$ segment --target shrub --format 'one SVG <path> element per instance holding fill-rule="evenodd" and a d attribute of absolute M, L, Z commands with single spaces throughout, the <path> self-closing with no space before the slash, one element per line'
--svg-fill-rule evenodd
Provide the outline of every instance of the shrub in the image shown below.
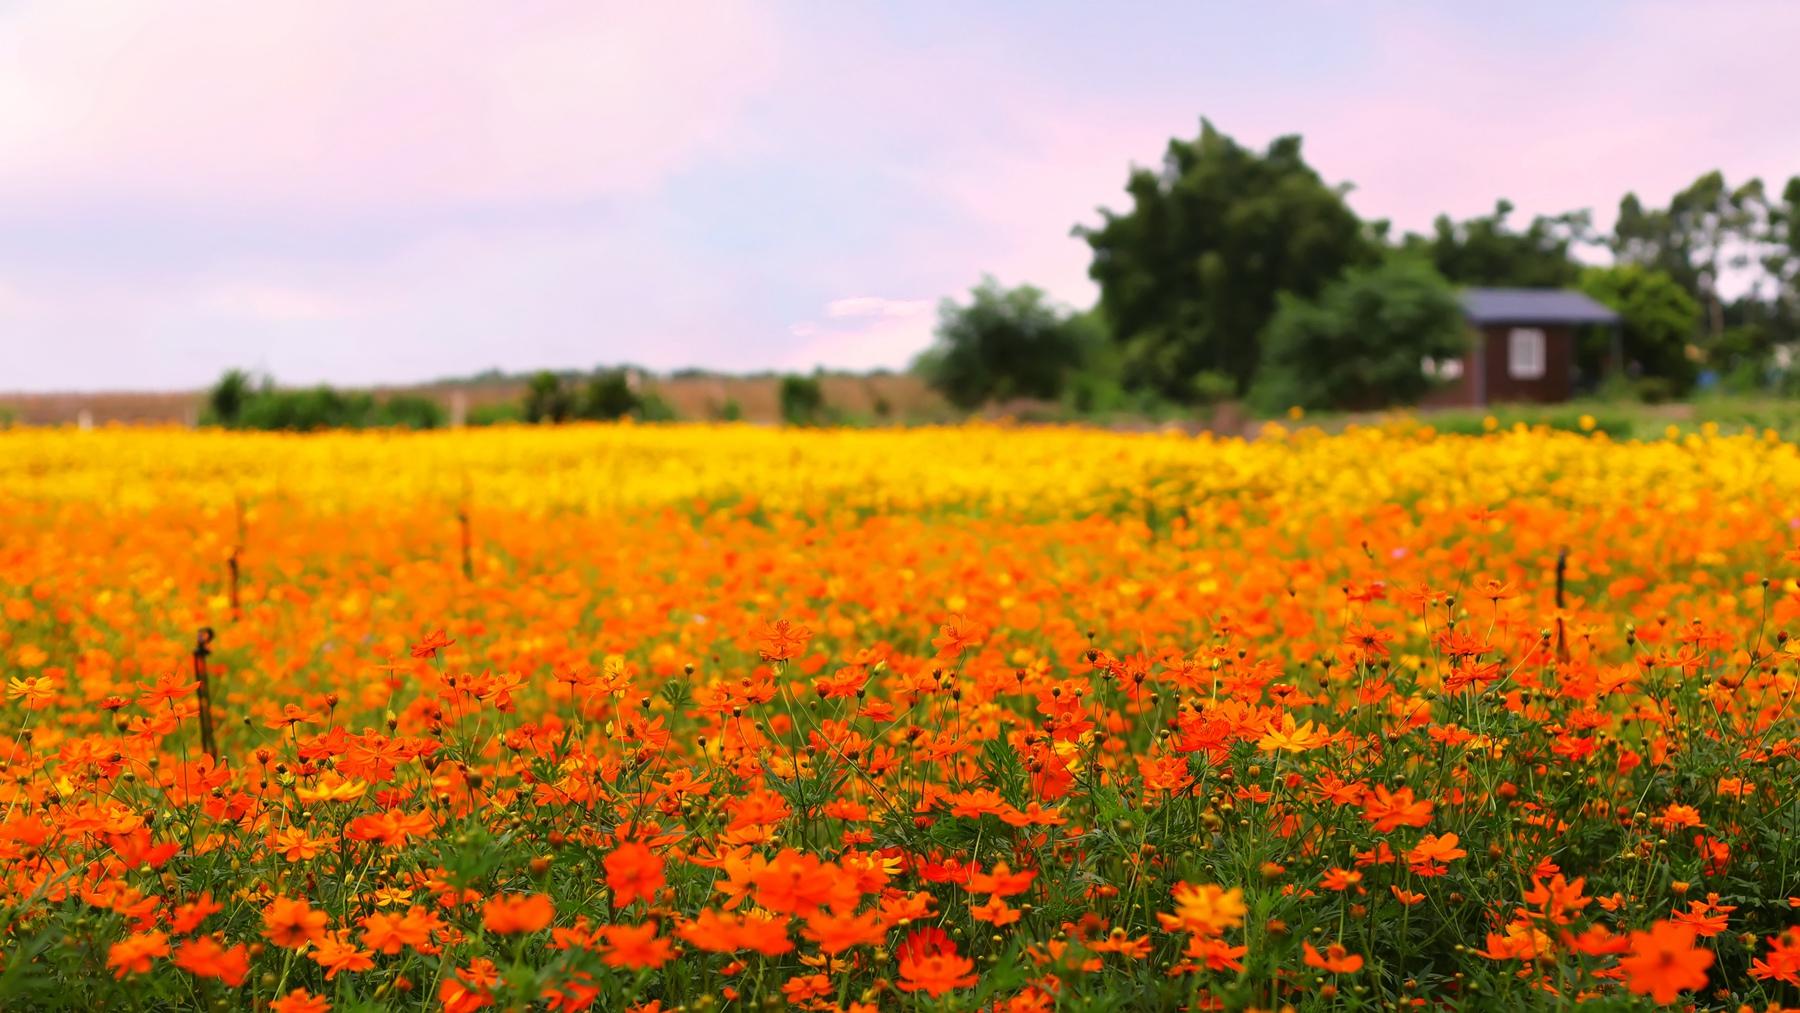
<path fill-rule="evenodd" d="M 784 422 L 790 425 L 813 425 L 822 422 L 825 406 L 822 386 L 818 378 L 795 375 L 782 376 L 779 387 L 779 403 L 781 416 Z"/>
<path fill-rule="evenodd" d="M 1044 292 L 1029 285 L 1007 290 L 990 276 L 971 291 L 971 300 L 966 306 L 947 299 L 940 304 L 935 344 L 917 359 L 915 368 L 931 386 L 957 407 L 972 409 L 989 402 L 1014 398 L 1055 399 L 1061 396 L 1069 376 L 1081 368 L 1092 344 L 1105 340 L 1101 336 L 1090 339 L 1091 323 L 1071 316 L 1048 301 Z"/>
<path fill-rule="evenodd" d="M 473 406 L 467 411 L 466 424 L 473 427 L 519 422 L 523 420 L 523 408 L 518 402 L 504 401 Z"/>
<path fill-rule="evenodd" d="M 603 371 L 590 378 L 583 389 L 575 414 L 580 418 L 598 421 L 615 420 L 639 413 L 645 402 L 632 387 L 628 374 L 622 368 Z"/>
<path fill-rule="evenodd" d="M 533 423 L 560 423 L 568 420 L 574 413 L 574 399 L 561 376 L 551 371 L 538 371 L 529 379 L 522 410 L 525 421 Z"/>
<path fill-rule="evenodd" d="M 1264 357 L 1251 401 L 1266 413 L 1296 406 L 1311 409 L 1370 409 L 1414 402 L 1433 387 L 1422 366 L 1427 361 L 1464 355 L 1469 341 L 1460 303 L 1450 285 L 1427 262 L 1408 256 L 1395 256 L 1373 268 L 1354 270 L 1327 287 L 1315 302 L 1285 294 L 1263 337 Z"/>

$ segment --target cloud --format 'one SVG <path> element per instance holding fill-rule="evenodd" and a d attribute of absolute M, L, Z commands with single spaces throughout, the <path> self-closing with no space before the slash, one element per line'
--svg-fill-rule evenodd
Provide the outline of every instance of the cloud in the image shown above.
<path fill-rule="evenodd" d="M 791 325 L 788 333 L 805 341 L 782 358 L 787 368 L 808 369 L 818 366 L 844 369 L 901 368 L 931 342 L 936 322 L 931 299 L 897 299 L 875 296 L 856 296 L 836 299 L 825 304 L 824 315 L 828 322 L 805 321 Z"/>
<path fill-rule="evenodd" d="M 643 191 L 706 153 L 741 142 L 739 112 L 775 70 L 778 53 L 770 18 L 741 0 L 720 0 L 703 6 L 623 3 L 481 4 L 398 0 L 373 6 L 339 0 L 298 3 L 115 3 L 110 0 L 58 0 L 0 8 L 0 194 L 69 203 L 149 199 L 290 207 L 392 207 L 461 202 L 575 200 Z"/>
<path fill-rule="evenodd" d="M 833 300 L 825 306 L 826 316 L 833 318 L 906 318 L 929 312 L 933 304 L 930 300 L 922 299 L 900 300 L 869 296 L 858 296 Z"/>
<path fill-rule="evenodd" d="M 323 321 L 345 318 L 354 308 L 335 295 L 307 290 L 279 283 L 249 281 L 223 284 L 197 296 L 195 302 L 202 310 L 226 317 L 279 322 Z"/>

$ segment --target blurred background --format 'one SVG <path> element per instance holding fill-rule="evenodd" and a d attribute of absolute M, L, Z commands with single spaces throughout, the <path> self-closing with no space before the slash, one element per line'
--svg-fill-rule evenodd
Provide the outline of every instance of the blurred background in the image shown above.
<path fill-rule="evenodd" d="M 0 412 L 16 423 L 201 422 L 274 428 L 619 418 L 865 423 L 947 420 L 964 414 L 1215 426 L 1300 411 L 1364 413 L 1419 403 L 1492 412 L 1516 400 L 1685 418 L 1707 402 L 1778 414 L 1794 391 L 1800 304 L 1800 135 L 1787 78 L 1800 7 L 1784 3 L 1112 5 L 1000 4 L 94 3 L 11 0 L 0 6 Z M 1581 301 L 1508 303 L 1498 318 L 1471 307 L 1475 291 L 1558 293 Z"/>

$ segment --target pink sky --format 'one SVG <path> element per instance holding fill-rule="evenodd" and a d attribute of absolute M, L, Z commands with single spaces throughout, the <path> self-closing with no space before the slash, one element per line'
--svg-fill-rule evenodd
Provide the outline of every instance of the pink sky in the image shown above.
<path fill-rule="evenodd" d="M 1328 181 L 1352 181 L 1357 211 L 1421 229 L 1441 210 L 1466 217 L 1507 195 L 1527 214 L 1591 207 L 1604 222 L 1626 189 L 1658 202 L 1708 168 L 1778 180 L 1800 173 L 1800 133 L 1787 79 L 1800 8 L 1791 4 L 1510 4 L 1498 9 L 1325 3 L 1238 7 L 995 3 L 844 6 L 797 4 L 128 3 L 0 2 L 0 389 L 194 386 L 232 365 L 268 370 L 290 382 L 412 380 L 487 368 L 583 367 L 612 362 L 730 369 L 901 366 L 929 340 L 937 302 L 992 273 L 1007 283 L 1033 281 L 1073 306 L 1093 301 L 1085 248 L 1069 227 L 1119 200 L 1128 166 L 1155 163 L 1168 136 L 1193 133 L 1201 115 L 1248 143 L 1295 131 Z"/>

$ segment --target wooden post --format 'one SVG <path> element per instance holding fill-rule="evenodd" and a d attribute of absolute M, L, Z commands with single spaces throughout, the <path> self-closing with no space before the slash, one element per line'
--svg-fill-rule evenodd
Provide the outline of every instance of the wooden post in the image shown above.
<path fill-rule="evenodd" d="M 460 526 L 461 556 L 462 569 L 465 580 L 473 580 L 471 520 L 466 500 L 459 508 L 457 514 Z"/>
<path fill-rule="evenodd" d="M 228 558 L 230 585 L 229 591 L 231 615 L 234 622 L 241 620 L 240 579 L 240 555 L 244 547 L 246 526 L 245 515 L 241 498 L 234 498 L 236 537 L 235 543 Z"/>
<path fill-rule="evenodd" d="M 1565 663 L 1569 658 L 1565 635 L 1565 622 L 1563 614 L 1565 598 L 1566 567 L 1569 549 L 1565 546 L 1559 549 L 1555 574 L 1555 604 L 1557 611 L 1556 625 L 1557 629 L 1557 658 Z"/>
<path fill-rule="evenodd" d="M 230 582 L 229 595 L 230 600 L 231 616 L 234 622 L 241 620 L 241 611 L 239 585 L 240 571 L 238 547 L 234 547 L 228 559 L 228 565 Z"/>
<path fill-rule="evenodd" d="M 198 683 L 197 694 L 202 749 L 210 758 L 217 759 L 217 751 L 209 677 L 206 661 L 215 632 L 209 627 L 203 627 L 198 632 L 192 656 L 195 677 Z"/>

